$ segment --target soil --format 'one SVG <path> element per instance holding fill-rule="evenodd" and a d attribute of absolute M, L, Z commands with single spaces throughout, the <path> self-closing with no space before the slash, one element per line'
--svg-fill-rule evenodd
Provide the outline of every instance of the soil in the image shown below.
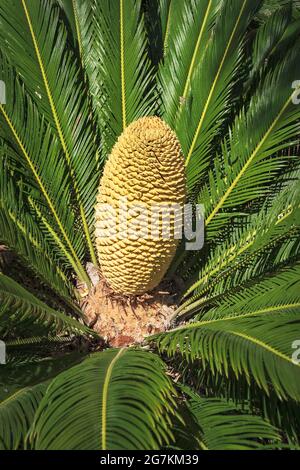
<path fill-rule="evenodd" d="M 128 296 L 115 293 L 109 286 L 100 273 L 94 272 L 89 276 L 93 279 L 94 286 L 89 292 L 82 286 L 78 286 L 80 295 L 82 299 L 81 306 L 84 312 L 87 324 L 96 331 L 106 342 L 108 346 L 115 347 L 122 347 L 142 343 L 145 337 L 157 333 L 167 330 L 170 326 L 174 312 L 177 307 L 176 299 L 178 291 L 172 282 L 165 282 L 149 293 L 138 296 Z"/>

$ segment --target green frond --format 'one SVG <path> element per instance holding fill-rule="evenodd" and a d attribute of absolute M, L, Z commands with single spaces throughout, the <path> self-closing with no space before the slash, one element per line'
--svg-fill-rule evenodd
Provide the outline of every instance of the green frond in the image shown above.
<path fill-rule="evenodd" d="M 191 192 L 203 176 L 203 172 L 207 166 L 212 152 L 212 143 L 220 131 L 222 125 L 230 110 L 233 87 L 237 79 L 239 68 L 242 58 L 242 46 L 245 33 L 259 2 L 246 0 L 242 2 L 237 2 L 230 0 L 226 0 L 218 12 L 216 23 L 209 38 L 204 50 L 204 54 L 195 71 L 194 78 L 190 84 L 191 88 L 189 99 L 183 104 L 178 122 L 175 127 L 186 158 L 188 188 Z"/>
<path fill-rule="evenodd" d="M 87 74 L 89 81 L 88 85 L 89 93 L 91 94 L 94 108 L 97 109 L 97 103 L 100 99 L 101 87 L 101 81 L 97 79 L 99 74 L 98 70 L 99 54 L 96 28 L 94 19 L 95 1 L 86 2 L 81 0 L 69 0 L 69 1 L 66 7 L 66 2 L 61 1 L 63 7 L 70 20 L 73 24 L 73 29 L 76 30 L 76 38 L 80 52 L 81 62 Z"/>
<path fill-rule="evenodd" d="M 208 367 L 204 368 L 202 366 L 201 359 L 190 362 L 181 357 L 176 364 L 176 368 L 181 376 L 181 382 L 188 385 L 203 397 L 212 398 L 218 397 L 234 405 L 238 408 L 256 415 L 258 414 L 275 427 L 284 438 L 284 442 L 288 441 L 291 448 L 299 445 L 300 427 L 300 403 L 291 399 L 283 400 L 271 389 L 268 395 L 264 393 L 254 380 L 249 381 L 245 375 L 236 376 L 232 370 L 228 370 L 228 375 L 226 376 Z"/>
<path fill-rule="evenodd" d="M 89 329 L 73 318 L 51 308 L 17 283 L 14 280 L 0 272 L 0 290 L 1 308 L 0 310 L 1 324 L 0 330 L 7 330 L 8 326 L 17 328 L 21 326 L 23 322 L 29 319 L 34 323 L 39 324 L 51 331 L 67 331 L 77 333 L 86 334 L 91 333 Z"/>
<path fill-rule="evenodd" d="M 169 36 L 172 19 L 174 8 L 178 8 L 178 6 L 175 2 L 174 0 L 160 0 L 159 3 L 159 15 L 161 23 L 162 42 L 163 52 L 162 56 L 163 55 L 164 55 L 167 49 L 169 40 Z"/>
<path fill-rule="evenodd" d="M 299 132 L 299 107 L 293 104 L 294 91 L 292 84 L 296 78 L 299 65 L 297 54 L 299 43 L 284 61 L 278 65 L 275 72 L 270 72 L 252 99 L 248 110 L 242 112 L 237 118 L 229 138 L 222 146 L 222 162 L 217 157 L 214 167 L 208 174 L 209 181 L 199 195 L 199 200 L 205 207 L 205 219 L 207 230 L 206 238 L 216 237 L 221 230 L 237 212 L 240 206 L 270 193 L 270 185 L 286 165 L 286 156 L 281 156 L 280 151 L 291 146 Z M 276 100 L 274 100 L 274 90 L 276 90 Z"/>
<path fill-rule="evenodd" d="M 287 51 L 289 51 L 297 40 L 299 36 L 300 18 L 300 14 L 297 20 L 296 18 L 293 22 L 289 23 L 284 32 L 280 40 L 273 48 L 271 52 L 270 63 L 273 65 L 276 60 L 278 61 L 282 59 Z"/>
<path fill-rule="evenodd" d="M 67 175 L 67 170 L 61 155 L 59 144 L 51 130 L 26 92 L 22 83 L 15 77 L 14 70 L 2 55 L 1 67 L 2 76 L 6 84 L 7 93 L 11 98 L 6 105 L 0 105 L 0 116 L 2 127 L 5 131 L 5 137 L 16 151 L 9 154 L 10 159 L 15 160 L 14 165 L 23 169 L 26 180 L 25 184 L 29 186 L 28 190 L 33 198 L 37 198 L 37 202 L 40 207 L 40 211 L 44 212 L 49 225 L 48 236 L 54 239 L 58 238 L 64 255 L 68 260 L 81 279 L 89 283 L 89 279 L 85 273 L 80 260 L 84 255 L 84 242 L 81 231 L 74 230 L 76 214 L 72 209 L 72 194 Z M 37 187 L 40 193 L 33 191 Z M 13 105 L 16 100 L 18 106 Z"/>
<path fill-rule="evenodd" d="M 6 364 L 1 364 L 1 379 L 0 398 L 1 400 L 7 397 L 7 393 L 12 393 L 21 385 L 27 387 L 47 381 L 66 369 L 72 367 L 86 358 L 86 354 L 78 352 L 67 353 L 63 356 L 59 355 L 52 357 L 48 354 L 44 356 L 34 352 L 25 353 L 24 349 L 20 349 L 8 346 L 7 353 Z"/>
<path fill-rule="evenodd" d="M 276 391 L 278 395 L 284 399 L 289 396 L 296 400 L 300 398 L 300 391 L 299 387 L 300 377 L 299 365 L 292 363 L 292 346 L 299 328 L 299 304 L 296 304 L 297 309 L 296 313 L 282 309 L 278 317 L 262 318 L 264 314 L 269 312 L 254 312 L 262 313 L 262 317 L 254 315 L 244 318 L 239 317 L 199 322 L 171 332 L 158 339 L 158 343 L 160 350 L 172 355 L 178 350 L 189 360 L 200 358 L 204 366 L 206 365 L 225 374 L 230 367 L 238 376 L 245 374 L 249 381 L 254 379 L 260 387 L 264 389 L 265 393 L 269 393 L 270 384 Z"/>
<path fill-rule="evenodd" d="M 66 302 L 74 308 L 76 308 L 72 301 L 73 288 L 67 277 L 63 265 L 60 261 L 58 254 L 55 254 L 55 247 L 51 246 L 36 222 L 34 216 L 26 205 L 20 186 L 16 183 L 17 177 L 17 173 L 10 174 L 4 161 L 0 160 L 0 221 L 1 229 L 0 240 L 17 254 L 27 266 L 31 268 L 34 273 L 60 297 Z M 2 143 L 2 151 L 6 148 Z"/>
<path fill-rule="evenodd" d="M 163 117 L 174 129 L 176 118 L 184 106 L 184 102 L 188 99 L 190 90 L 191 82 L 196 69 L 203 56 L 210 32 L 214 19 L 217 2 L 210 0 L 201 1 L 197 0 L 189 1 L 184 0 L 180 2 L 171 2 L 167 11 L 165 4 L 163 11 L 165 15 L 167 14 L 166 24 L 164 30 L 164 39 L 165 57 L 159 72 L 159 79 L 161 87 L 161 94 L 163 106 Z"/>
<path fill-rule="evenodd" d="M 262 72 L 268 62 L 269 58 L 280 43 L 284 35 L 291 23 L 291 4 L 288 4 L 282 8 L 276 9 L 259 28 L 256 35 L 253 46 L 252 65 L 250 75 L 250 81 L 257 74 Z"/>
<path fill-rule="evenodd" d="M 27 387 L 20 389 L 0 402 L 0 450 L 16 450 L 24 440 L 30 426 L 33 421 L 34 415 L 47 387 L 45 384 L 39 384 L 32 387 Z"/>
<path fill-rule="evenodd" d="M 135 350 L 120 349 L 108 351 L 93 355 L 79 365 L 59 375 L 51 384 L 37 412 L 31 433 L 30 440 L 35 449 L 101 449 L 105 450 L 120 449 L 155 449 L 172 440 L 170 428 L 170 417 L 174 414 L 175 404 L 173 396 L 174 390 L 164 371 L 164 366 L 160 359 L 153 354 Z"/>
<path fill-rule="evenodd" d="M 43 0 L 37 5 L 34 0 L 18 0 L 8 1 L 1 2 L 0 15 L 2 50 L 19 73 L 31 95 L 51 125 L 51 131 L 55 133 L 60 151 L 68 171 L 68 179 L 76 200 L 85 240 L 93 262 L 97 263 L 92 241 L 91 231 L 93 222 L 93 212 L 98 182 L 96 152 L 90 110 L 78 70 L 76 57 L 67 48 L 67 33 L 63 24 L 60 20 L 60 10 L 56 4 L 47 0 Z M 13 13 L 14 17 L 13 25 L 9 19 Z"/>
<path fill-rule="evenodd" d="M 210 398 L 202 397 L 185 386 L 181 388 L 188 398 L 187 405 L 199 426 L 201 443 L 200 448 L 204 450 L 254 450 L 263 449 L 268 442 L 274 444 L 280 442 L 280 436 L 277 430 L 269 423 L 259 416 L 251 415 L 247 409 L 237 406 L 233 403 L 221 398 Z"/>
<path fill-rule="evenodd" d="M 238 377 L 244 374 L 249 382 L 253 380 L 268 394 L 271 387 L 282 398 L 290 397 L 299 401 L 300 397 L 300 366 L 293 361 L 293 343 L 296 337 L 300 319 L 299 284 L 299 267 L 276 278 L 268 280 L 262 285 L 256 286 L 240 294 L 241 304 L 234 297 L 232 304 L 217 308 L 209 312 L 199 321 L 192 322 L 174 329 L 167 333 L 158 335 L 152 338 L 161 351 L 173 355 L 177 352 L 181 353 L 187 360 L 200 360 L 204 367 L 208 366 L 211 370 L 227 376 L 230 370 Z M 254 299 L 252 304 L 250 299 Z"/>
<path fill-rule="evenodd" d="M 227 237 L 223 243 L 213 248 L 208 259 L 200 270 L 197 281 L 186 291 L 183 298 L 193 295 L 179 307 L 178 313 L 192 311 L 195 307 L 205 304 L 215 297 L 225 297 L 234 289 L 240 288 L 250 280 L 267 271 L 274 271 L 284 263 L 293 261 L 299 252 L 299 224 L 300 208 L 299 177 L 274 197 L 271 203 L 267 200 L 260 212 L 249 217 L 242 225 L 228 232 Z M 202 302 L 197 300 L 203 298 Z"/>
<path fill-rule="evenodd" d="M 70 28 L 72 34 L 73 42 L 72 46 L 78 47 L 79 53 L 81 50 L 81 44 L 80 37 L 78 36 L 76 24 L 76 13 L 74 9 L 74 0 L 56 0 L 59 5 L 67 21 L 66 22 Z"/>
<path fill-rule="evenodd" d="M 220 318 L 227 315 L 230 309 L 232 316 L 232 310 L 242 312 L 247 316 L 255 312 L 263 314 L 268 312 L 271 305 L 270 313 L 287 309 L 297 309 L 300 301 L 298 288 L 299 287 L 300 266 L 298 262 L 294 267 L 289 267 L 273 276 L 267 276 L 262 281 L 258 282 L 243 290 L 236 292 L 232 291 L 226 298 L 222 298 L 217 307 L 211 309 L 202 316 L 202 319 L 207 319 Z"/>
<path fill-rule="evenodd" d="M 92 2 L 85 2 L 81 0 L 58 0 L 61 8 L 66 17 L 69 28 L 72 32 L 72 36 L 75 44 L 75 49 L 79 49 L 77 55 L 79 55 L 81 67 L 80 71 L 83 77 L 84 87 L 89 104 L 90 112 L 92 112 L 91 121 L 93 123 L 94 143 L 96 150 L 95 156 L 97 163 L 96 171 L 99 171 L 103 163 L 103 153 L 101 150 L 101 138 L 99 132 L 97 114 L 93 108 L 93 95 L 96 99 L 97 93 L 94 91 L 98 89 L 95 80 L 93 80 L 89 83 L 87 78 L 86 69 L 88 69 L 92 76 L 98 62 L 92 42 L 91 35 L 92 23 L 90 20 L 93 13 L 93 6 Z M 87 9 L 89 13 L 86 13 Z"/>
<path fill-rule="evenodd" d="M 256 20 L 262 23 L 266 21 L 275 10 L 275 12 L 279 9 L 283 7 L 287 7 L 285 8 L 291 7 L 292 9 L 292 16 L 295 17 L 299 16 L 300 3 L 299 0 L 282 0 L 279 2 L 276 0 L 264 0 L 261 4 L 260 8 L 256 16 Z M 298 9 L 298 14 L 297 12 Z"/>
<path fill-rule="evenodd" d="M 36 345 L 42 349 L 37 352 L 41 353 L 44 350 L 49 349 L 49 346 L 54 345 L 70 344 L 72 341 L 72 336 L 61 336 L 57 335 L 53 336 L 49 335 L 47 336 L 39 336 L 20 338 L 13 340 L 6 341 L 7 348 L 18 349 L 18 350 L 30 348 L 30 351 L 33 352 Z"/>
<path fill-rule="evenodd" d="M 153 73 L 157 73 L 159 65 L 163 59 L 165 52 L 165 45 L 168 35 L 170 20 L 170 7 L 173 0 L 142 0 L 141 4 L 143 12 L 146 32 L 148 47 L 148 55 L 154 69 Z"/>
<path fill-rule="evenodd" d="M 27 357 L 23 355 L 17 360 L 8 353 L 7 363 L 1 366 L 0 391 L 0 450 L 11 450 L 23 447 L 26 436 L 33 421 L 34 416 L 40 402 L 45 393 L 50 379 L 69 367 L 73 366 L 84 358 L 77 353 L 67 354 L 62 358 L 37 358 Z"/>
<path fill-rule="evenodd" d="M 79 26 L 82 40 L 83 58 L 89 80 L 95 109 L 99 119 L 104 151 L 107 156 L 118 137 L 127 125 L 142 116 L 152 114 L 154 97 L 150 62 L 147 56 L 147 41 L 141 7 L 141 1 L 125 0 L 119 0 L 112 2 L 108 0 L 89 2 L 85 4 L 75 0 L 78 12 Z"/>

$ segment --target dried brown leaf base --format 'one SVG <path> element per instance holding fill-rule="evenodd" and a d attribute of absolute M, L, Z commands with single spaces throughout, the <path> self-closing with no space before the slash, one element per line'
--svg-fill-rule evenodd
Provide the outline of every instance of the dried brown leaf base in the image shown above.
<path fill-rule="evenodd" d="M 82 300 L 81 305 L 86 317 L 86 322 L 112 347 L 122 347 L 143 342 L 144 338 L 153 334 L 164 331 L 169 328 L 172 317 L 177 306 L 175 299 L 176 297 L 174 286 L 170 283 L 164 283 L 154 290 L 152 292 L 138 296 L 128 296 L 115 293 L 107 284 L 104 278 L 100 274 L 100 280 L 86 296 L 82 290 L 81 292 L 84 296 Z"/>

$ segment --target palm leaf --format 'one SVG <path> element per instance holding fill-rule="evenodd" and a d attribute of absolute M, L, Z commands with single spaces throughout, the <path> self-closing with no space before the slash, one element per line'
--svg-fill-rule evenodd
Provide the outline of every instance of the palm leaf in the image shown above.
<path fill-rule="evenodd" d="M 159 340 L 160 351 L 165 351 L 172 355 L 178 350 L 188 359 L 201 358 L 203 364 L 208 366 L 225 374 L 228 368 L 232 368 L 236 375 L 246 374 L 249 381 L 253 378 L 264 391 L 269 394 L 269 382 L 274 387 L 278 395 L 285 399 L 290 395 L 294 400 L 299 399 L 300 393 L 299 384 L 300 380 L 299 371 L 299 365 L 294 364 L 291 357 L 291 347 L 299 329 L 299 303 L 287 307 L 276 313 L 282 313 L 275 319 L 263 319 L 254 315 L 247 318 L 222 319 L 198 322 L 176 331 L 169 333 Z M 288 310 L 297 307 L 298 311 L 295 313 Z M 259 314 L 269 313 L 264 311 L 254 312 Z M 272 308 L 266 309 L 272 312 Z"/>
<path fill-rule="evenodd" d="M 166 52 L 167 46 L 169 39 L 170 26 L 172 21 L 173 12 L 173 8 L 176 7 L 174 0 L 159 0 L 159 16 L 161 24 L 162 42 L 163 53 L 162 56 Z"/>
<path fill-rule="evenodd" d="M 0 311 L 1 323 L 1 330 L 7 329 L 7 324 L 20 326 L 26 320 L 31 319 L 35 323 L 40 324 L 53 331 L 60 331 L 64 330 L 72 332 L 80 332 L 84 334 L 91 333 L 89 329 L 74 319 L 62 313 L 51 308 L 17 283 L 14 280 L 0 272 L 0 291 L 1 307 Z"/>
<path fill-rule="evenodd" d="M 150 353 L 139 351 L 122 349 L 118 351 L 112 350 L 94 355 L 82 363 L 57 377 L 51 384 L 37 412 L 31 435 L 31 441 L 36 449 L 127 449 L 154 449 L 173 438 L 170 429 L 170 418 L 174 413 L 173 387 L 164 372 L 164 367 L 160 359 Z"/>
<path fill-rule="evenodd" d="M 201 320 L 176 328 L 167 333 L 156 336 L 155 341 L 161 351 L 165 351 L 170 355 L 180 352 L 189 360 L 200 359 L 204 367 L 209 366 L 212 371 L 217 371 L 226 377 L 231 369 L 237 377 L 244 374 L 250 383 L 251 378 L 268 394 L 271 386 L 282 399 L 289 396 L 295 400 L 299 400 L 300 394 L 300 366 L 294 363 L 292 359 L 292 344 L 296 337 L 300 319 L 299 286 L 299 267 L 284 274 L 250 289 L 239 295 L 244 301 L 240 303 L 233 296 L 232 303 L 208 312 Z M 273 304 L 271 292 L 275 292 Z M 249 299 L 254 299 L 252 305 Z M 259 290 L 263 295 L 258 295 Z"/>
<path fill-rule="evenodd" d="M 1 228 L 0 239 L 17 254 L 21 258 L 28 268 L 31 267 L 34 273 L 60 297 L 69 305 L 76 310 L 75 304 L 71 301 L 71 297 L 73 289 L 60 262 L 57 255 L 55 257 L 55 247 L 50 245 L 26 204 L 24 195 L 20 189 L 22 185 L 22 180 L 16 172 L 9 172 L 4 160 L 0 162 L 0 212 Z M 3 144 L 1 149 L 5 151 L 5 145 Z"/>
<path fill-rule="evenodd" d="M 286 157 L 277 152 L 291 146 L 299 131 L 299 108 L 292 103 L 294 91 L 291 87 L 297 73 L 298 62 L 297 55 L 298 46 L 295 47 L 287 59 L 278 66 L 275 72 L 270 72 L 256 94 L 252 99 L 249 109 L 237 118 L 227 143 L 225 141 L 222 149 L 223 163 L 216 159 L 214 168 L 209 173 L 209 183 L 199 195 L 199 201 L 205 205 L 206 215 L 207 238 L 217 235 L 234 214 L 230 210 L 237 212 L 239 206 L 255 199 L 262 197 L 270 192 L 270 184 L 285 166 Z M 277 99 L 274 101 L 273 90 L 276 90 Z"/>
<path fill-rule="evenodd" d="M 119 0 L 112 2 L 105 0 L 98 2 L 83 3 L 75 0 L 78 13 L 78 21 L 82 43 L 83 59 L 91 85 L 91 90 L 95 108 L 99 118 L 103 140 L 104 152 L 108 154 L 118 137 L 129 123 L 142 116 L 151 114 L 153 107 L 153 101 L 154 97 L 152 92 L 150 62 L 147 56 L 147 42 L 141 8 L 141 1 L 125 0 Z"/>
<path fill-rule="evenodd" d="M 97 115 L 93 109 L 93 101 L 96 102 L 97 96 L 97 92 L 101 92 L 101 90 L 97 88 L 96 80 L 94 78 L 89 84 L 86 73 L 86 69 L 90 70 L 88 76 L 92 77 L 96 71 L 98 64 L 97 56 L 92 39 L 93 22 L 90 21 L 93 16 L 93 6 L 92 2 L 87 2 L 80 0 L 58 0 L 61 7 L 65 14 L 71 29 L 74 42 L 78 49 L 78 55 L 80 56 L 81 68 L 85 90 L 89 103 L 90 110 L 93 110 L 91 122 L 97 123 Z M 103 162 L 103 154 L 101 151 L 101 140 L 98 127 L 94 124 L 93 128 L 94 136 L 94 143 L 96 147 L 96 152 L 97 170 Z"/>
<path fill-rule="evenodd" d="M 283 58 L 284 57 L 284 53 L 291 49 L 295 42 L 298 38 L 299 27 L 300 23 L 300 16 L 299 18 L 290 23 L 287 27 L 280 40 L 273 48 L 271 52 L 271 56 L 270 61 L 272 63 Z"/>
<path fill-rule="evenodd" d="M 293 16 L 297 16 L 297 9 L 298 11 L 300 7 L 300 3 L 299 0 L 281 0 L 283 1 L 279 2 L 276 0 L 264 0 L 262 3 L 261 7 L 256 16 L 256 19 L 260 22 L 265 22 L 270 16 L 273 12 L 283 7 L 292 7 L 292 10 Z"/>
<path fill-rule="evenodd" d="M 0 14 L 1 28 L 4 52 L 22 77 L 33 99 L 39 103 L 40 109 L 45 115 L 55 133 L 69 173 L 69 183 L 72 187 L 78 205 L 82 226 L 93 263 L 97 263 L 90 233 L 93 221 L 93 208 L 95 201 L 98 180 L 96 170 L 96 149 L 94 144 L 93 127 L 88 107 L 88 101 L 85 97 L 82 83 L 80 83 L 78 69 L 76 65 L 76 58 L 66 47 L 66 31 L 60 19 L 60 11 L 57 6 L 48 0 L 42 0 L 37 7 L 36 3 L 31 0 L 14 0 L 1 2 Z M 8 21 L 14 11 L 14 24 Z"/>
<path fill-rule="evenodd" d="M 212 398 L 220 398 L 242 410 L 255 415 L 258 414 L 280 431 L 281 435 L 284 436 L 284 442 L 288 441 L 290 447 L 297 446 L 299 442 L 300 419 L 299 418 L 299 402 L 289 399 L 283 401 L 272 389 L 268 395 L 264 393 L 254 380 L 250 382 L 244 374 L 237 377 L 233 371 L 229 370 L 227 376 L 207 368 L 203 369 L 201 359 L 189 363 L 185 359 L 181 358 L 176 364 L 176 368 L 181 376 L 181 382 L 187 384 L 203 397 Z"/>
<path fill-rule="evenodd" d="M 193 293 L 192 297 L 180 306 L 177 313 L 186 313 L 208 302 L 215 297 L 226 296 L 233 289 L 241 288 L 248 282 L 268 270 L 273 271 L 285 262 L 291 262 L 297 256 L 299 249 L 299 178 L 275 197 L 271 204 L 267 201 L 258 214 L 253 214 L 241 227 L 239 226 L 229 233 L 228 240 L 213 249 L 209 258 L 199 272 L 199 278 L 184 294 L 184 298 Z"/>
<path fill-rule="evenodd" d="M 94 1 L 88 2 L 80 0 L 70 0 L 68 4 L 65 2 L 61 2 L 61 5 L 64 9 L 68 17 L 73 29 L 73 33 L 77 41 L 82 65 L 88 79 L 88 91 L 91 96 L 92 104 L 99 123 L 99 117 L 97 112 L 97 108 L 101 100 L 100 98 L 102 94 L 102 81 L 99 72 L 99 51 L 97 35 L 97 28 L 95 24 L 95 7 L 96 3 Z"/>
<path fill-rule="evenodd" d="M 77 23 L 76 15 L 77 17 L 76 7 L 74 1 L 75 0 L 57 0 L 58 3 L 62 11 L 64 12 L 67 24 L 68 24 L 71 30 L 74 41 L 74 47 L 78 46 L 79 52 L 81 52 L 81 44 L 80 37 L 78 34 L 77 26 L 76 21 Z"/>
<path fill-rule="evenodd" d="M 32 387 L 26 387 L 17 391 L 13 394 L 9 396 L 4 400 L 0 402 L 0 450 L 13 450 L 18 449 L 26 434 L 33 420 L 37 407 L 45 392 L 46 386 L 45 384 L 39 384 Z"/>
<path fill-rule="evenodd" d="M 174 10 L 176 13 L 180 3 L 172 0 L 142 0 L 142 6 L 145 19 L 145 25 L 147 34 L 149 53 L 149 57 L 157 73 L 159 66 L 163 60 L 168 48 L 168 43 L 171 26 L 176 19 L 176 15 L 174 15 Z"/>
<path fill-rule="evenodd" d="M 190 84 L 191 89 L 189 100 L 182 107 L 176 129 L 177 134 L 180 140 L 186 160 L 188 186 L 191 191 L 203 176 L 203 172 L 207 166 L 211 152 L 211 147 L 214 139 L 220 130 L 225 118 L 228 114 L 232 92 L 237 76 L 242 57 L 242 43 L 246 29 L 256 9 L 259 2 L 246 0 L 239 2 L 227 0 L 218 13 L 217 20 L 204 52 L 204 56 L 199 63 L 193 79 Z"/>
<path fill-rule="evenodd" d="M 62 358 L 29 358 L 22 356 L 22 360 L 14 360 L 10 353 L 8 353 L 7 365 L 1 365 L 0 394 L 0 449 L 12 450 L 24 445 L 26 435 L 34 419 L 34 415 L 51 379 L 64 370 L 82 360 L 82 357 L 76 353 L 66 355 Z"/>
<path fill-rule="evenodd" d="M 248 410 L 237 407 L 236 405 L 221 398 L 213 398 L 201 397 L 186 386 L 182 388 L 188 398 L 187 405 L 199 426 L 201 443 L 200 448 L 207 450 L 253 450 L 262 449 L 267 442 L 280 442 L 280 437 L 277 431 L 271 424 L 264 420 L 259 416 L 251 415 Z"/>
<path fill-rule="evenodd" d="M 250 81 L 258 73 L 264 69 L 270 56 L 278 46 L 291 23 L 291 4 L 288 4 L 280 9 L 275 10 L 273 14 L 261 25 L 257 32 L 253 46 L 252 62 L 252 66 L 250 74 Z"/>
<path fill-rule="evenodd" d="M 251 285 L 247 289 L 232 293 L 220 301 L 218 306 L 211 309 L 203 315 L 203 318 L 218 318 L 222 317 L 222 312 L 226 312 L 225 317 L 229 310 L 242 311 L 247 315 L 252 312 L 259 311 L 267 313 L 269 306 L 273 306 L 271 310 L 275 312 L 287 308 L 297 308 L 299 299 L 299 294 L 297 289 L 299 285 L 298 279 L 300 271 L 300 266 L 298 262 L 294 267 L 289 267 L 280 272 L 275 275 L 268 277 L 261 281 Z"/>
<path fill-rule="evenodd" d="M 11 98 L 6 105 L 0 105 L 0 113 L 2 113 L 2 121 L 5 132 L 5 137 L 15 151 L 10 153 L 10 158 L 15 160 L 15 166 L 22 168 L 26 176 L 26 182 L 30 189 L 39 188 L 39 193 L 31 191 L 31 197 L 38 198 L 37 202 L 33 205 L 34 209 L 38 208 L 38 214 L 45 213 L 41 218 L 47 221 L 47 228 L 48 234 L 56 243 L 63 254 L 80 278 L 89 283 L 89 279 L 85 273 L 80 260 L 84 254 L 84 245 L 82 234 L 78 230 L 74 230 L 75 220 L 75 214 L 72 208 L 71 192 L 67 177 L 67 171 L 61 156 L 57 139 L 53 135 L 49 126 L 39 114 L 37 108 L 24 89 L 23 85 L 14 75 L 14 71 L 8 62 L 2 56 L 1 69 L 7 88 L 7 92 Z M 50 213 L 54 221 L 48 222 Z M 14 106 L 15 99 L 19 106 Z M 41 205 L 41 195 L 44 200 Z"/>
<path fill-rule="evenodd" d="M 193 77 L 196 67 L 203 56 L 215 15 L 218 2 L 214 2 L 210 0 L 201 1 L 197 0 L 189 1 L 184 0 L 180 2 L 169 2 L 169 9 L 166 1 L 161 5 L 162 11 L 163 33 L 164 40 L 165 58 L 160 68 L 159 78 L 161 85 L 161 91 L 163 107 L 163 117 L 174 129 L 175 123 L 175 119 L 189 95 L 191 81 Z"/>

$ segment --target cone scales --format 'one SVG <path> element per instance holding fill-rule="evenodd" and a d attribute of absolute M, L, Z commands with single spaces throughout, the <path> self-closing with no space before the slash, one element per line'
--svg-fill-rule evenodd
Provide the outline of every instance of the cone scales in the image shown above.
<path fill-rule="evenodd" d="M 159 217 L 159 230 L 153 238 L 153 207 L 163 207 L 175 204 L 180 206 L 182 216 L 182 208 L 185 201 L 186 186 L 184 160 L 179 142 L 174 132 L 159 117 L 144 117 L 130 124 L 118 139 L 106 163 L 100 184 L 96 208 L 96 244 L 102 272 L 109 285 L 117 292 L 130 295 L 137 295 L 150 291 L 159 284 L 166 272 L 176 251 L 178 240 L 174 238 L 174 212 L 170 211 L 170 237 L 166 238 L 162 232 L 162 219 Z M 128 209 L 125 223 L 124 213 L 125 203 Z M 138 228 L 133 235 L 130 231 L 131 227 Z M 107 235 L 107 227 L 113 230 Z M 137 206 L 141 206 L 141 210 L 136 210 Z"/>

